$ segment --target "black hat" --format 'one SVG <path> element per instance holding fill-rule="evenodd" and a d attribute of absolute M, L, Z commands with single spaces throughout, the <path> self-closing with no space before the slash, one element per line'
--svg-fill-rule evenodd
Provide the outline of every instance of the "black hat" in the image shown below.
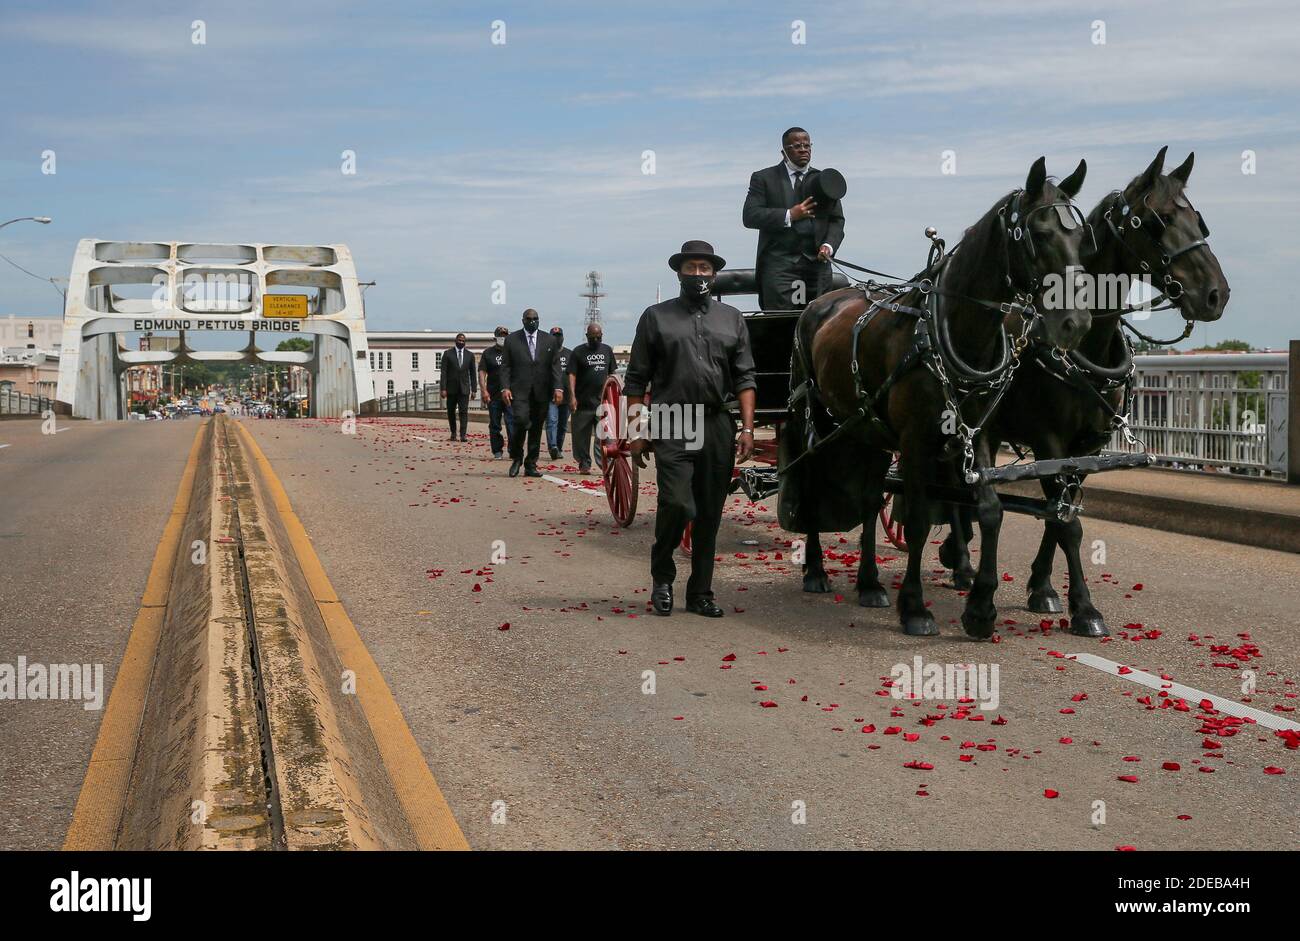
<path fill-rule="evenodd" d="M 847 192 L 847 184 L 842 174 L 837 170 L 828 168 L 817 172 L 809 181 L 810 191 L 818 205 L 827 206 L 834 202 L 843 198 Z"/>
<path fill-rule="evenodd" d="M 714 268 L 715 272 L 725 267 L 725 260 L 714 253 L 713 246 L 708 242 L 701 240 L 690 240 L 683 243 L 681 251 L 671 256 L 668 263 L 670 268 L 675 271 L 679 270 L 682 262 L 689 258 L 703 258 L 709 260 Z"/>

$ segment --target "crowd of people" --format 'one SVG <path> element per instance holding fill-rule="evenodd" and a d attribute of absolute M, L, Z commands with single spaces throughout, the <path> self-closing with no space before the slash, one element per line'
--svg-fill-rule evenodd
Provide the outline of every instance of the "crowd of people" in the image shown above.
<path fill-rule="evenodd" d="M 585 343 L 575 348 L 566 347 L 561 326 L 542 331 L 538 312 L 531 308 L 523 312 L 522 328 L 512 333 L 504 326 L 496 327 L 493 344 L 477 361 L 466 345 L 465 334 L 457 334 L 454 347 L 444 352 L 441 362 L 440 391 L 446 407 L 451 440 L 467 441 L 468 404 L 475 389 L 488 410 L 489 442 L 494 459 L 511 458 L 509 475 L 538 477 L 543 433 L 550 460 L 562 460 L 567 437 L 580 474 L 593 475 L 600 463 L 600 450 L 592 444 L 604 382 L 616 369 L 615 353 L 604 341 L 600 324 L 587 325 Z"/>

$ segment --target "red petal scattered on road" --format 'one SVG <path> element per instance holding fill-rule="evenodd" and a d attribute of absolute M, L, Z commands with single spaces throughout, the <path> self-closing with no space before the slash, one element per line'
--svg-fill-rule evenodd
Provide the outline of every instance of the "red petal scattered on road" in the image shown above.
<path fill-rule="evenodd" d="M 722 658 L 722 662 L 732 662 L 737 659 L 735 653 L 730 653 Z"/>
<path fill-rule="evenodd" d="M 1053 789 L 1044 789 L 1043 795 L 1045 798 L 1052 799 L 1059 797 L 1059 792 Z"/>
<path fill-rule="evenodd" d="M 1167 761 L 1162 764 L 1162 769 L 1168 771 L 1177 771 L 1181 770 L 1181 765 L 1177 762 Z"/>
<path fill-rule="evenodd" d="M 1274 775 L 1281 775 L 1286 773 L 1284 769 L 1276 766 L 1268 766 L 1263 769 L 1265 774 Z"/>
<path fill-rule="evenodd" d="M 1116 851 L 1125 852 L 1129 852 L 1136 851 L 1136 847 L 1131 845 L 1118 845 L 1115 847 Z"/>
<path fill-rule="evenodd" d="M 1138 783 L 1139 779 L 1136 775 L 1121 775 L 1116 777 L 1119 780 L 1128 783 Z"/>
<path fill-rule="evenodd" d="M 774 701 L 770 700 L 760 702 L 760 706 L 764 708 L 776 708 L 778 704 Z"/>
<path fill-rule="evenodd" d="M 903 767 L 916 770 L 933 770 L 933 766 L 931 763 L 917 760 L 904 763 Z"/>
<path fill-rule="evenodd" d="M 497 630 L 504 631 L 509 630 L 511 626 L 509 622 L 503 622 Z"/>
<path fill-rule="evenodd" d="M 873 724 L 862 726 L 861 732 L 865 733 L 874 733 L 876 729 L 875 724 Z"/>
<path fill-rule="evenodd" d="M 482 587 L 480 583 L 475 583 L 472 589 L 472 592 L 482 592 Z"/>

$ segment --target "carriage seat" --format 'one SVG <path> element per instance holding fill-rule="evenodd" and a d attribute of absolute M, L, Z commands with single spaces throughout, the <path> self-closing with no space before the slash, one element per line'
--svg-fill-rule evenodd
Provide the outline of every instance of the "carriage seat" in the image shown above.
<path fill-rule="evenodd" d="M 712 293 L 718 297 L 737 295 L 755 295 L 759 293 L 755 268 L 727 268 L 718 273 L 714 282 Z M 850 282 L 847 276 L 839 271 L 833 271 L 830 290 L 835 290 L 848 287 Z"/>

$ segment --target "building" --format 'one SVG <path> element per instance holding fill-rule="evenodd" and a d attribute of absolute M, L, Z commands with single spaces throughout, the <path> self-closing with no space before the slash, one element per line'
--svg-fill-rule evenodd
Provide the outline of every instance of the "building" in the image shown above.
<path fill-rule="evenodd" d="M 453 348 L 457 331 L 438 331 L 428 329 L 419 331 L 367 331 L 368 348 L 376 398 L 419 389 L 428 384 L 437 385 L 440 381 L 440 365 L 443 352 Z M 483 351 L 494 344 L 494 334 L 489 331 L 466 332 L 466 348 L 474 354 L 477 362 Z"/>
<path fill-rule="evenodd" d="M 9 391 L 53 399 L 57 389 L 59 366 L 59 356 L 57 352 L 19 346 L 7 346 L 0 349 L 0 387 Z"/>
<path fill-rule="evenodd" d="M 62 319 L 57 317 L 23 317 L 11 314 L 0 318 L 0 348 L 15 348 L 37 349 L 57 352 L 61 348 L 63 326 Z"/>

